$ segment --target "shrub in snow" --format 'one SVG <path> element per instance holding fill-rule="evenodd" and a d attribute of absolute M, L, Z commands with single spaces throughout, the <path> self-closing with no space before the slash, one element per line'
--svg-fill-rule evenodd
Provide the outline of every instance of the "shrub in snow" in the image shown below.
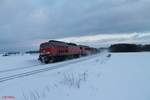
<path fill-rule="evenodd" d="M 70 87 L 80 88 L 82 82 L 85 82 L 87 79 L 87 72 L 83 72 L 82 74 L 77 74 L 73 73 L 69 74 L 71 73 L 64 73 L 63 76 L 63 80 L 60 82 L 63 83 L 65 85 L 69 86 Z"/>
<path fill-rule="evenodd" d="M 111 54 L 108 54 L 107 57 L 110 58 L 111 56 Z"/>

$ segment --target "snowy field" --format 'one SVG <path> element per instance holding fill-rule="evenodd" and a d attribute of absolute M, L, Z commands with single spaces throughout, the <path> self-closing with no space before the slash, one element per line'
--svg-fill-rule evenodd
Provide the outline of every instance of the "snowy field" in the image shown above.
<path fill-rule="evenodd" d="M 49 70 L 37 73 L 32 75 L 11 79 L 7 81 L 0 82 L 0 96 L 0 100 L 55 100 L 150 100 L 150 53 L 146 52 L 140 53 L 111 53 L 110 58 L 108 52 L 104 52 L 99 54 L 87 57 L 56 63 L 44 65 L 37 61 L 38 55 L 22 55 L 8 56 L 6 57 L 0 56 L 0 81 L 2 78 L 18 74 L 46 68 L 49 68 Z M 13 96 L 11 97 L 8 98 L 8 96 Z M 4 98 L 5 95 L 7 98 Z"/>

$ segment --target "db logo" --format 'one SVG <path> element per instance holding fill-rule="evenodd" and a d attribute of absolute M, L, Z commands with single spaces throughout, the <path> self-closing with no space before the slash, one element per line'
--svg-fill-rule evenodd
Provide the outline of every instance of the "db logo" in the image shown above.
<path fill-rule="evenodd" d="M 1 99 L 6 99 L 4 100 L 9 99 L 15 99 L 17 97 L 13 96 L 1 96 Z"/>

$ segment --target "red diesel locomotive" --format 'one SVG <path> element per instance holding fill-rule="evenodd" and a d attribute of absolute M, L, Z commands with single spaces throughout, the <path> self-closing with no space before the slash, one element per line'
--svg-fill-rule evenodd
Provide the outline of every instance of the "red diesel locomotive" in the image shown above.
<path fill-rule="evenodd" d="M 52 63 L 52 62 L 64 60 L 70 58 L 77 58 L 83 55 L 88 55 L 94 53 L 95 49 L 96 50 L 95 48 L 91 48 L 87 46 L 80 45 L 80 46 L 73 43 L 68 43 L 59 41 L 51 40 L 50 41 L 43 43 L 40 45 L 40 51 L 39 60 L 44 63 Z"/>

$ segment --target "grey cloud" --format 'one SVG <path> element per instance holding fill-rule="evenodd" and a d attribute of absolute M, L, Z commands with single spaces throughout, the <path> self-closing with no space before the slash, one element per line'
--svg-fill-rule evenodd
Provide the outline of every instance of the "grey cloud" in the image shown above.
<path fill-rule="evenodd" d="M 1 0 L 0 3 L 0 40 L 0 44 L 9 48 L 12 44 L 12 48 L 17 42 L 30 41 L 38 39 L 59 38 L 71 36 L 75 36 L 97 34 L 104 33 L 108 34 L 112 33 L 139 32 L 150 32 L 150 15 L 149 11 L 150 7 L 150 0 L 91 0 L 35 0 L 8 0 Z M 3 48 L 3 46 L 0 47 Z"/>

